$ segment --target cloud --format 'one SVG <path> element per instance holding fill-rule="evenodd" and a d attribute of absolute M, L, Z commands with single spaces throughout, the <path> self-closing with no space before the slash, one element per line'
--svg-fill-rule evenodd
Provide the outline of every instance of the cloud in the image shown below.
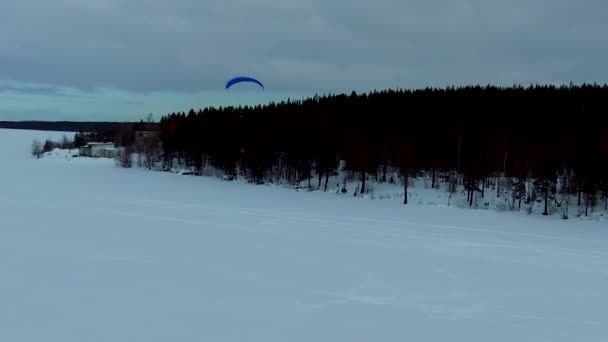
<path fill-rule="evenodd" d="M 293 0 L 218 0 L 214 1 L 180 0 L 173 1 L 99 0 L 83 1 L 9 0 L 0 4 L 0 78 L 87 89 L 109 87 L 136 92 L 169 91 L 190 92 L 221 89 L 224 81 L 236 74 L 251 74 L 262 79 L 274 89 L 307 91 L 311 89 L 342 90 L 400 85 L 406 87 L 437 83 L 457 83 L 481 80 L 498 83 L 520 80 L 525 81 L 592 78 L 601 82 L 608 77 L 607 69 L 599 63 L 608 56 L 602 35 L 607 29 L 608 6 L 602 1 L 585 0 L 582 4 L 563 0 L 515 1 L 481 0 L 458 1 L 448 0 L 309 1 Z"/>
<path fill-rule="evenodd" d="M 130 92 L 122 90 L 100 88 L 90 92 L 83 92 L 77 89 L 69 88 L 57 88 L 53 91 L 63 94 L 61 96 L 49 95 L 50 92 L 26 92 L 12 91 L 15 89 L 29 89 L 19 83 L 9 86 L 0 82 L 0 86 L 11 91 L 0 91 L 0 120 L 87 120 L 138 121 L 149 113 L 153 113 L 156 119 L 171 112 L 182 111 L 186 112 L 190 109 L 196 109 L 211 106 L 219 106 L 266 103 L 270 101 L 279 101 L 287 97 L 297 98 L 302 97 L 296 93 L 282 92 L 278 93 L 262 92 L 246 88 L 228 92 L 224 91 L 174 92 L 165 91 L 159 92 Z"/>
<path fill-rule="evenodd" d="M 74 89 L 60 86 L 44 84 L 40 84 L 20 82 L 4 80 L 0 80 L 0 95 L 33 96 L 62 97 L 77 98 L 90 98 L 95 95 L 90 91 L 86 91 L 83 89 Z"/>
<path fill-rule="evenodd" d="M 89 0 L 3 0 L 0 4 L 0 94 L 4 101 L 0 108 L 15 110 L 35 103 L 55 109 L 53 113 L 75 115 L 135 116 L 144 111 L 162 112 L 188 107 L 269 100 L 288 95 L 306 96 L 316 93 L 361 91 L 384 88 L 404 88 L 481 83 L 504 84 L 546 82 L 606 82 L 608 78 L 608 51 L 604 35 L 608 28 L 608 6 L 604 0 L 535 0 L 379 0 L 375 1 L 269 0 Z M 263 81 L 267 91 L 249 94 L 235 88 L 228 95 L 223 89 L 224 83 L 234 75 L 251 75 Z"/>
<path fill-rule="evenodd" d="M 36 86 L 29 85 L 25 85 L 0 83 L 0 93 L 16 93 L 20 94 L 41 95 L 57 96 L 61 96 L 66 95 L 57 87 L 45 85 L 34 85 Z"/>

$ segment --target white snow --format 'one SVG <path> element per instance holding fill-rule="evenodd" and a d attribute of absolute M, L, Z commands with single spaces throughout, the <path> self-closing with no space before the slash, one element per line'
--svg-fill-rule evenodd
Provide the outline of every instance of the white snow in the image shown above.
<path fill-rule="evenodd" d="M 375 201 L 319 192 L 298 192 L 278 187 L 248 185 L 211 178 L 119 168 L 109 159 L 79 158 L 32 158 L 29 153 L 33 138 L 61 137 L 64 133 L 0 130 L 0 341 L 101 341 L 262 341 L 266 342 L 357 341 L 608 341 L 608 226 L 605 221 L 561 220 L 557 218 L 423 205 L 403 206 L 397 201 Z"/>

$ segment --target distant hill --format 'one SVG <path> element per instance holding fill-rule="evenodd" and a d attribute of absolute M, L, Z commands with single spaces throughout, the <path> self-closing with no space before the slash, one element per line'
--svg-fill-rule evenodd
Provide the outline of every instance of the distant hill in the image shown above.
<path fill-rule="evenodd" d="M 126 129 L 124 128 L 130 129 L 139 122 L 88 122 L 66 121 L 0 121 L 0 128 L 13 129 L 33 130 L 50 131 L 79 132 L 93 132 Z"/>

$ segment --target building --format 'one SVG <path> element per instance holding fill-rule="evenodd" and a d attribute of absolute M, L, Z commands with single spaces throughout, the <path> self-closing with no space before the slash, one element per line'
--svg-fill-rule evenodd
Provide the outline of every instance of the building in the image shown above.
<path fill-rule="evenodd" d="M 141 146 L 142 145 L 147 141 L 153 141 L 157 140 L 159 136 L 158 132 L 154 131 L 135 131 L 135 145 Z"/>
<path fill-rule="evenodd" d="M 99 158 L 114 158 L 117 154 L 117 150 L 114 143 L 108 142 L 91 142 L 79 148 L 79 152 L 80 156 L 85 156 Z"/>

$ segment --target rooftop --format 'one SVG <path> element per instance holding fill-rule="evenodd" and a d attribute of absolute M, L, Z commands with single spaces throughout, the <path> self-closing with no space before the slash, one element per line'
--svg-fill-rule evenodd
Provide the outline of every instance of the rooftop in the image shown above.
<path fill-rule="evenodd" d="M 114 143 L 110 142 L 91 142 L 87 143 L 87 145 L 114 145 Z"/>

